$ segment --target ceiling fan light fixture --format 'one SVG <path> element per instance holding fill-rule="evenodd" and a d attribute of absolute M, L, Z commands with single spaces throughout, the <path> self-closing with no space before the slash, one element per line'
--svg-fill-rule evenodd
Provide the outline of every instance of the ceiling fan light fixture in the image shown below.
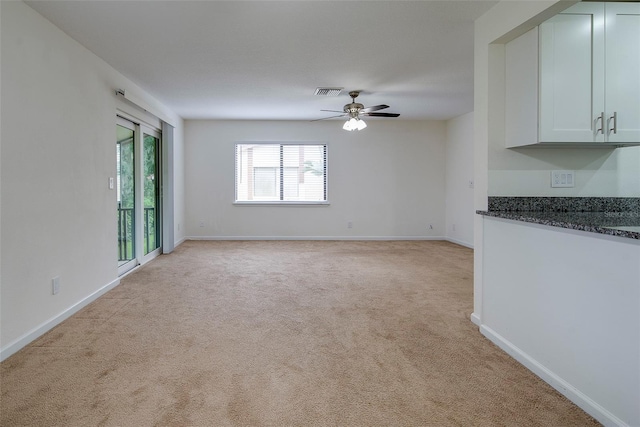
<path fill-rule="evenodd" d="M 341 117 L 346 117 L 347 121 L 343 125 L 343 129 L 349 131 L 366 129 L 367 125 L 360 117 L 362 116 L 373 117 L 398 117 L 401 115 L 397 113 L 381 113 L 376 112 L 390 107 L 384 104 L 366 107 L 362 104 L 355 101 L 361 91 L 351 91 L 348 95 L 352 98 L 352 102 L 345 105 L 344 106 L 342 111 L 336 110 L 320 110 L 323 111 L 337 113 L 343 113 L 341 114 L 321 119 L 311 120 L 315 121 L 331 119 Z"/>
<path fill-rule="evenodd" d="M 367 127 L 366 123 L 362 120 L 361 119 L 352 117 L 347 121 L 343 124 L 343 129 L 348 131 L 361 130 Z"/>

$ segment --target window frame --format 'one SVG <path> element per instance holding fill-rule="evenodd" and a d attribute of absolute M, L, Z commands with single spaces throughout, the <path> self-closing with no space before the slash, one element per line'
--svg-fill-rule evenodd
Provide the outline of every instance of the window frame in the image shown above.
<path fill-rule="evenodd" d="M 328 164 L 329 152 L 329 144 L 325 141 L 236 141 L 233 146 L 234 168 L 234 198 L 233 205 L 242 206 L 327 206 L 330 204 L 329 199 L 329 168 Z M 325 200 L 317 201 L 281 200 L 252 200 L 244 201 L 238 200 L 238 177 L 237 168 L 238 164 L 237 155 L 239 145 L 279 145 L 282 152 L 282 146 L 300 146 L 305 145 L 320 146 L 324 146 L 324 195 Z"/>

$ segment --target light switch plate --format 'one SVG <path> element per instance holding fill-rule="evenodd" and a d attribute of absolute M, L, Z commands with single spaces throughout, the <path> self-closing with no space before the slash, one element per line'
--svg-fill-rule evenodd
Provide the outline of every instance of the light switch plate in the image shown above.
<path fill-rule="evenodd" d="M 551 172 L 551 187 L 556 188 L 566 188 L 575 187 L 575 171 L 565 170 L 555 170 Z"/>

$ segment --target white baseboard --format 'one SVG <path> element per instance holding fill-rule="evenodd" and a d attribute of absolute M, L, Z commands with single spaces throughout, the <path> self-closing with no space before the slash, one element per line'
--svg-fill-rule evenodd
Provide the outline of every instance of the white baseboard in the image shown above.
<path fill-rule="evenodd" d="M 467 248 L 474 249 L 474 248 L 473 244 L 449 237 L 447 237 L 444 239 L 452 243 L 467 247 Z"/>
<path fill-rule="evenodd" d="M 471 314 L 470 318 L 472 322 L 473 323 L 478 326 L 480 327 L 481 325 L 481 321 L 479 316 L 475 313 L 475 312 Z"/>
<path fill-rule="evenodd" d="M 490 328 L 484 325 L 480 325 L 480 332 L 491 341 L 508 354 L 554 388 L 605 426 L 609 427 L 631 427 L 600 405 L 553 372 L 527 354 Z"/>
<path fill-rule="evenodd" d="M 174 248 L 176 248 L 187 240 L 187 239 L 188 238 L 184 237 L 182 238 L 176 242 L 174 244 Z"/>
<path fill-rule="evenodd" d="M 331 241 L 405 241 L 428 240 L 447 240 L 442 236 L 187 236 L 185 240 L 244 240 L 248 241 L 259 240 L 288 240 L 297 241 L 308 240 Z"/>
<path fill-rule="evenodd" d="M 74 314 L 116 286 L 120 283 L 120 278 L 118 278 L 99 289 L 85 298 L 76 303 L 59 314 L 48 320 L 9 344 L 0 350 L 0 362 L 14 354 L 18 351 Z"/>

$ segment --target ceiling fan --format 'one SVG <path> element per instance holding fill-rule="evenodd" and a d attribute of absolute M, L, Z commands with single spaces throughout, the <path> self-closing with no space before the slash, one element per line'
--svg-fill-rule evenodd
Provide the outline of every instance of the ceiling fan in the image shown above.
<path fill-rule="evenodd" d="M 325 120 L 340 117 L 349 117 L 342 128 L 349 131 L 364 129 L 367 125 L 361 118 L 362 116 L 377 117 L 397 117 L 401 114 L 395 113 L 383 113 L 375 112 L 384 109 L 389 108 L 389 106 L 385 104 L 368 107 L 364 107 L 364 105 L 356 102 L 356 98 L 360 95 L 360 91 L 351 91 L 348 95 L 352 98 L 352 102 L 344 106 L 343 111 L 333 110 L 322 110 L 320 111 L 333 112 L 338 112 L 343 114 L 319 119 L 313 121 Z"/>

